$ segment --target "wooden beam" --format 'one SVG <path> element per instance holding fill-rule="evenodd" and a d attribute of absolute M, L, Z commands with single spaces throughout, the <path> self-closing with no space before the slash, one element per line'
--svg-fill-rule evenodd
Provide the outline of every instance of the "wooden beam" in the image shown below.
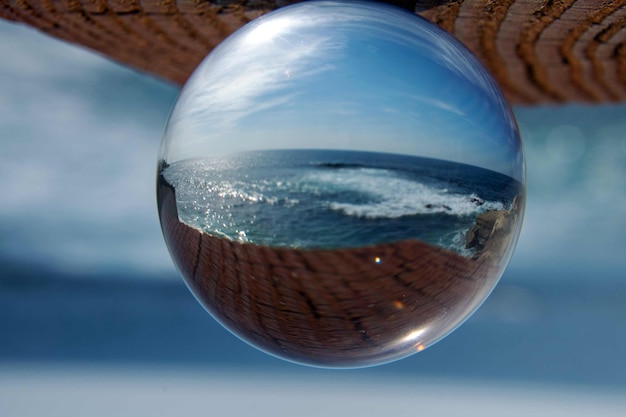
<path fill-rule="evenodd" d="M 517 104 L 581 102 L 597 103 L 626 101 L 626 0 L 386 0 L 391 3 L 418 13 L 452 33 L 474 52 L 496 78 L 510 101 Z M 271 10 L 298 1 L 290 0 L 0 0 L 0 18 L 21 22 L 36 28 L 54 37 L 89 48 L 122 63 L 181 85 L 205 55 L 228 35 L 247 22 Z"/>

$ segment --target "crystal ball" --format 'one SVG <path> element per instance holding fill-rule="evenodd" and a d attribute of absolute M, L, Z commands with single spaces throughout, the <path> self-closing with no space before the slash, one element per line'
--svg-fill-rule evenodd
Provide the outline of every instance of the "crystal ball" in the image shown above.
<path fill-rule="evenodd" d="M 510 258 L 519 234 L 525 205 L 525 163 L 516 121 L 496 83 L 473 55 L 453 37 L 421 17 L 395 7 L 373 3 L 325 1 L 298 3 L 259 17 L 230 36 L 205 58 L 184 86 L 171 113 L 160 148 L 157 177 L 157 203 L 163 235 L 175 265 L 195 297 L 217 321 L 241 339 L 270 354 L 293 362 L 322 367 L 363 367 L 389 362 L 419 352 L 447 335 L 471 315 L 494 288 Z"/>

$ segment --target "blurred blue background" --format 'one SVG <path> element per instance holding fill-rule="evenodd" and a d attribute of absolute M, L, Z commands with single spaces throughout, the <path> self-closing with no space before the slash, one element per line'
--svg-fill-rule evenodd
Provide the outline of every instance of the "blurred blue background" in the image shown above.
<path fill-rule="evenodd" d="M 159 415 L 190 413 L 245 415 L 393 414 L 470 415 L 624 415 L 626 406 L 626 105 L 514 108 L 526 147 L 528 175 L 528 205 L 524 228 L 514 258 L 495 291 L 478 312 L 456 332 L 426 351 L 390 365 L 351 371 L 318 370 L 284 362 L 254 350 L 223 329 L 202 310 L 177 276 L 163 243 L 156 213 L 154 187 L 157 152 L 163 127 L 178 90 L 174 87 L 111 62 L 92 53 L 47 38 L 30 29 L 0 21 L 0 290 L 0 416 Z"/>

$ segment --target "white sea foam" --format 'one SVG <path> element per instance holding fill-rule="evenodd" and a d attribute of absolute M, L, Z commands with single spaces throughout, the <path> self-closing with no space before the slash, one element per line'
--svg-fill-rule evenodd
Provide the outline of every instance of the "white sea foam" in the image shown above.
<path fill-rule="evenodd" d="M 498 202 L 484 201 L 475 194 L 462 194 L 452 193 L 445 187 L 430 186 L 414 180 L 400 177 L 392 171 L 379 169 L 368 169 L 359 168 L 336 170 L 309 175 L 306 181 L 318 183 L 327 187 L 348 192 L 357 192 L 368 197 L 368 201 L 364 203 L 329 202 L 329 207 L 350 216 L 370 218 L 397 218 L 410 215 L 444 213 L 457 216 L 469 216 L 488 210 L 504 208 L 502 203 Z"/>

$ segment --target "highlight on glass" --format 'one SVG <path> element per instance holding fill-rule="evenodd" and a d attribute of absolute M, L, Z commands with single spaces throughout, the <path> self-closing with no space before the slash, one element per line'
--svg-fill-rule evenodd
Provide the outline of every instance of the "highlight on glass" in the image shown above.
<path fill-rule="evenodd" d="M 299 3 L 262 16 L 230 36 L 202 62 L 182 90 L 170 116 L 160 150 L 157 178 L 158 209 L 164 238 L 178 270 L 198 301 L 225 327 L 249 344 L 286 360 L 320 367 L 362 367 L 393 361 L 422 350 L 444 337 L 471 315 L 494 288 L 512 254 L 521 227 L 525 202 L 525 166 L 522 146 L 514 116 L 493 79 L 470 52 L 446 32 L 418 16 L 394 7 L 373 3 L 324 1 Z"/>

